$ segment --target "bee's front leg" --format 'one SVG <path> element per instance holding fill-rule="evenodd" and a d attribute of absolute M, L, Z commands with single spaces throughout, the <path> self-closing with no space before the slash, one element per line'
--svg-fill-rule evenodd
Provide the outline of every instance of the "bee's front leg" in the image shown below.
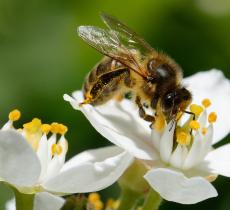
<path fill-rule="evenodd" d="M 139 116 L 145 120 L 146 121 L 154 123 L 155 121 L 155 117 L 151 115 L 147 114 L 146 113 L 141 102 L 141 100 L 139 96 L 136 96 L 136 97 L 135 101 L 139 109 Z"/>

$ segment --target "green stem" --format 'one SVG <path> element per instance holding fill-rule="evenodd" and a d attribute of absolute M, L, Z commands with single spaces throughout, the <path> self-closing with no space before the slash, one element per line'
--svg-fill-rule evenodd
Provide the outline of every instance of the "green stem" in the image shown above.
<path fill-rule="evenodd" d="M 137 201 L 140 197 L 140 194 L 136 192 L 130 190 L 126 188 L 122 188 L 122 192 L 120 202 L 120 204 L 117 210 L 129 210 L 133 209 L 133 208 L 135 205 Z"/>
<path fill-rule="evenodd" d="M 159 207 L 162 201 L 162 199 L 158 193 L 153 190 L 151 190 L 148 195 L 145 201 L 143 206 L 143 210 L 158 210 Z"/>
<path fill-rule="evenodd" d="M 14 189 L 13 190 L 15 195 L 16 205 L 16 210 L 33 210 L 34 196 L 34 194 L 24 194 L 19 192 L 18 190 Z"/>

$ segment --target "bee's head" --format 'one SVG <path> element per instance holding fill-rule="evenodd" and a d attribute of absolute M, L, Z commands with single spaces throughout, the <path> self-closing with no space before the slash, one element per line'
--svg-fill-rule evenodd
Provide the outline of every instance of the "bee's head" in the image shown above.
<path fill-rule="evenodd" d="M 192 98 L 192 96 L 190 92 L 185 88 L 184 87 L 180 87 L 178 88 L 173 90 L 166 93 L 163 97 L 161 101 L 161 105 L 163 112 L 168 119 L 172 119 L 179 111 L 184 111 L 191 102 Z"/>

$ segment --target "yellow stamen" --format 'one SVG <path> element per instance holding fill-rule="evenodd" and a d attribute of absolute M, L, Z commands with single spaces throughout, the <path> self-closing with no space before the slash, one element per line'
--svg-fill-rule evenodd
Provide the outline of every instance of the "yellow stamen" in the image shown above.
<path fill-rule="evenodd" d="M 120 200 L 116 200 L 114 203 L 113 207 L 114 209 L 118 209 L 118 208 L 120 205 Z"/>
<path fill-rule="evenodd" d="M 27 129 L 28 132 L 32 132 L 33 133 L 38 132 L 41 128 L 41 124 L 42 126 L 41 120 L 37 118 L 34 118 L 32 121 L 23 125 L 24 128 Z"/>
<path fill-rule="evenodd" d="M 111 199 L 111 198 L 107 200 L 106 205 L 106 209 L 109 208 L 109 209 L 113 208 L 113 205 L 115 201 L 113 200 L 115 199 Z"/>
<path fill-rule="evenodd" d="M 100 200 L 97 201 L 93 203 L 92 203 L 95 210 L 102 210 L 104 206 L 103 202 Z"/>
<path fill-rule="evenodd" d="M 113 209 L 115 200 L 110 198 L 110 199 L 107 200 L 106 205 L 106 209 Z"/>
<path fill-rule="evenodd" d="M 120 205 L 120 201 L 119 200 L 115 200 L 111 198 L 107 200 L 106 205 L 106 209 L 118 209 L 119 205 Z"/>
<path fill-rule="evenodd" d="M 53 144 L 51 148 L 52 154 L 53 155 L 58 154 L 56 155 L 60 155 L 61 154 L 63 150 L 61 146 L 62 145 L 57 144 Z"/>
<path fill-rule="evenodd" d="M 54 121 L 51 125 L 51 131 L 50 129 L 51 132 L 56 134 L 59 133 L 59 124 L 55 122 Z"/>
<path fill-rule="evenodd" d="M 88 202 L 92 205 L 95 210 L 102 210 L 104 206 L 103 202 L 100 200 L 100 195 L 97 193 L 90 193 L 88 197 Z"/>
<path fill-rule="evenodd" d="M 190 128 L 194 130 L 198 130 L 200 127 L 200 123 L 198 121 L 192 120 L 189 124 Z"/>
<path fill-rule="evenodd" d="M 138 207 L 137 210 L 142 210 L 143 208 L 142 207 Z"/>
<path fill-rule="evenodd" d="M 51 129 L 51 125 L 47 124 L 42 124 L 41 127 L 41 131 L 46 134 L 48 134 L 49 133 Z"/>
<path fill-rule="evenodd" d="M 65 126 L 65 125 L 54 122 L 54 123 L 51 124 L 51 129 L 50 130 L 52 133 L 64 135 L 68 130 L 67 126 Z"/>
<path fill-rule="evenodd" d="M 68 131 L 68 127 L 62 124 L 59 124 L 59 134 L 63 135 Z"/>
<path fill-rule="evenodd" d="M 197 118 L 203 111 L 204 110 L 203 107 L 195 104 L 192 104 L 190 107 L 190 111 L 196 115 Z"/>
<path fill-rule="evenodd" d="M 21 112 L 18 110 L 16 109 L 10 112 L 8 118 L 9 116 L 9 120 L 14 121 L 15 121 L 19 120 L 21 116 Z"/>
<path fill-rule="evenodd" d="M 202 134 L 205 135 L 206 135 L 207 131 L 207 128 L 202 128 Z"/>
<path fill-rule="evenodd" d="M 208 117 L 209 124 L 210 123 L 212 123 L 216 122 L 217 118 L 217 114 L 215 112 L 211 112 Z"/>
<path fill-rule="evenodd" d="M 208 108 L 211 104 L 211 103 L 210 99 L 207 99 L 207 98 L 203 100 L 202 103 L 205 108 Z"/>
<path fill-rule="evenodd" d="M 191 139 L 191 135 L 185 132 L 181 131 L 182 132 L 178 132 L 177 135 L 177 142 L 181 145 L 185 145 L 185 146 L 190 144 Z"/>
<path fill-rule="evenodd" d="M 97 193 L 90 193 L 88 197 L 88 201 L 92 203 L 96 202 L 96 201 L 100 200 L 100 195 Z"/>

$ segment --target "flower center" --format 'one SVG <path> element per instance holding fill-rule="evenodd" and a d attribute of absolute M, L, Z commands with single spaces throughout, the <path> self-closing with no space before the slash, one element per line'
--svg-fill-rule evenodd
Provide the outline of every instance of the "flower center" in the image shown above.
<path fill-rule="evenodd" d="M 179 131 L 181 132 L 177 132 L 176 139 L 177 143 L 181 145 L 185 145 L 186 146 L 190 144 L 191 140 L 191 135 L 183 131 Z"/>
<path fill-rule="evenodd" d="M 189 106 L 191 112 L 195 114 L 195 120 L 192 116 L 181 126 L 177 126 L 176 131 L 176 142 L 181 145 L 185 145 L 191 147 L 194 139 L 194 137 L 197 133 L 202 134 L 203 138 L 207 133 L 207 127 L 211 124 L 215 123 L 217 119 L 217 115 L 215 112 L 211 112 L 207 118 L 207 108 L 211 107 L 211 102 L 209 99 L 205 99 L 202 101 L 202 105 L 192 104 Z M 208 123 L 210 124 L 208 126 L 207 122 Z"/>
<path fill-rule="evenodd" d="M 179 168 L 185 170 L 191 169 L 196 165 L 203 161 L 205 157 L 212 148 L 212 142 L 213 134 L 214 130 L 213 125 L 217 120 L 217 114 L 208 110 L 211 105 L 211 101 L 208 99 L 204 99 L 201 103 L 201 105 L 197 104 L 191 104 L 189 108 L 191 113 L 189 117 L 189 112 L 179 113 L 177 117 L 173 120 L 165 127 L 166 121 L 162 116 L 157 113 L 157 120 L 153 128 L 152 134 L 155 148 L 159 151 L 161 159 L 164 163 L 170 164 L 172 167 Z"/>
<path fill-rule="evenodd" d="M 21 133 L 25 138 L 29 144 L 30 144 L 34 151 L 38 151 L 39 144 L 43 135 L 49 135 L 49 132 L 50 133 L 56 136 L 57 135 L 64 136 L 68 130 L 68 129 L 65 125 L 58 123 L 55 122 L 50 124 L 42 124 L 41 120 L 37 118 L 35 118 L 31 121 L 24 124 L 23 123 L 23 128 L 20 128 L 16 130 Z M 21 112 L 19 110 L 15 109 L 15 110 L 11 111 L 8 116 L 9 120 L 3 127 L 4 130 L 9 129 L 14 129 L 13 122 L 19 120 L 21 116 Z M 59 143 L 56 143 L 56 139 L 53 144 L 51 146 L 51 152 L 52 156 L 62 154 L 64 150 L 63 146 Z M 65 146 L 67 147 L 67 143 Z"/>

